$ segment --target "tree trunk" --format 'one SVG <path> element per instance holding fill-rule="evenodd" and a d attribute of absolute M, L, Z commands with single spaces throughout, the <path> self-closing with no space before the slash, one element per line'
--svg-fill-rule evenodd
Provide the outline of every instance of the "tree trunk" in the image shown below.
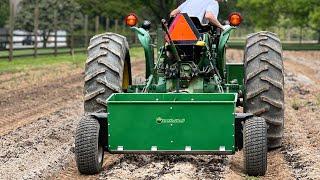
<path fill-rule="evenodd" d="M 300 27 L 300 35 L 299 42 L 301 45 L 302 41 L 302 37 L 303 29 L 304 28 Z"/>
<path fill-rule="evenodd" d="M 10 23 L 9 34 L 9 57 L 8 57 L 10 62 L 11 61 L 13 60 L 13 39 L 14 23 L 14 4 L 13 6 L 12 2 L 8 3 L 10 4 L 10 17 L 9 22 L 10 20 L 9 25 Z"/>
<path fill-rule="evenodd" d="M 54 14 L 54 56 L 57 56 L 57 50 L 58 52 L 57 47 L 57 30 L 58 32 L 57 28 L 58 30 L 57 25 L 57 12 L 55 9 Z"/>
<path fill-rule="evenodd" d="M 75 18 L 73 12 L 71 15 L 70 23 L 71 21 L 70 26 L 70 31 L 71 35 L 70 39 L 71 37 L 70 48 L 70 53 L 74 58 L 74 20 Z"/>
<path fill-rule="evenodd" d="M 38 36 L 39 20 L 39 0 L 36 0 L 35 4 L 34 17 L 35 17 L 34 20 L 34 57 L 37 57 L 38 49 Z"/>
<path fill-rule="evenodd" d="M 109 17 L 106 17 L 106 29 L 105 27 L 106 31 L 107 32 L 108 32 L 110 27 L 110 21 Z"/>
<path fill-rule="evenodd" d="M 320 30 L 318 30 L 318 44 L 320 44 Z"/>
<path fill-rule="evenodd" d="M 95 19 L 95 34 L 98 34 L 99 32 L 99 16 L 96 16 Z"/>
<path fill-rule="evenodd" d="M 88 15 L 85 15 L 84 30 L 85 42 L 84 40 L 85 46 L 86 48 L 88 45 Z"/>
<path fill-rule="evenodd" d="M 115 33 L 119 32 L 118 31 L 118 19 L 116 19 L 115 22 Z"/>

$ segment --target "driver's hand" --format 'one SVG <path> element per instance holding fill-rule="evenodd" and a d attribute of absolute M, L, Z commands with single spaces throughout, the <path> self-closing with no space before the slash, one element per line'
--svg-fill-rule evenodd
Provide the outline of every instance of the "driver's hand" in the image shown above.
<path fill-rule="evenodd" d="M 225 25 L 222 27 L 223 31 L 224 31 L 232 26 L 228 25 Z"/>

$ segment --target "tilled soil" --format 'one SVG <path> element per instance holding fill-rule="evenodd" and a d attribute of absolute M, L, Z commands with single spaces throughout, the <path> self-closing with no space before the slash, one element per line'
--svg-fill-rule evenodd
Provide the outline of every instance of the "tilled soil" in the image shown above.
<path fill-rule="evenodd" d="M 50 178 L 65 179 L 246 179 L 243 170 L 242 151 L 233 156 L 215 156 L 167 155 L 163 156 L 153 155 L 113 155 L 107 154 L 105 158 L 104 171 L 96 176 L 81 176 L 76 169 L 74 158 L 74 132 L 77 124 L 83 112 L 82 108 L 82 69 L 61 66 L 57 69 L 41 70 L 0 75 L 0 93 L 1 97 L 0 106 L 0 111 L 3 115 L 0 120 L 0 179 L 46 179 Z M 286 98 L 286 119 L 284 139 L 284 144 L 282 148 L 270 152 L 268 156 L 269 161 L 267 174 L 260 179 L 319 179 L 320 175 L 320 98 L 320 52 L 285 52 Z M 230 50 L 227 56 L 235 62 L 242 58 L 242 51 Z M 134 63 L 134 73 L 139 75 L 138 80 L 143 74 L 143 62 Z"/>
<path fill-rule="evenodd" d="M 227 163 L 227 160 L 225 156 L 198 156 L 180 155 L 182 156 L 174 155 L 124 155 L 118 160 L 109 166 L 106 171 L 105 171 L 99 175 L 99 179 L 106 179 L 104 178 L 113 179 L 187 179 L 197 179 L 195 178 L 204 179 L 218 179 L 222 178 L 222 173 Z"/>
<path fill-rule="evenodd" d="M 54 112 L 46 116 L 41 117 L 32 123 L 17 129 L 0 138 L 1 142 L 1 146 L 6 148 L 1 148 L 0 161 L 1 164 L 0 169 L 0 176 L 5 179 L 31 179 L 44 178 L 53 173 L 57 173 L 60 169 L 68 164 L 68 161 L 73 155 L 74 148 L 73 147 L 74 141 L 72 137 L 75 132 L 75 128 L 78 122 L 78 117 L 81 113 L 82 105 L 81 101 L 77 101 L 68 104 Z"/>
<path fill-rule="evenodd" d="M 27 72 L 20 72 L 13 74 L 13 79 L 8 79 L 8 74 L 0 75 L 0 107 L 1 105 L 0 112 L 1 115 L 0 120 L 0 136 L 22 126 L 31 123 L 46 114 L 47 115 L 56 111 L 64 104 L 68 102 L 74 102 L 75 99 L 80 100 L 82 99 L 82 70 L 76 67 L 62 66 L 51 68 L 52 69 L 45 69 L 31 70 Z"/>
<path fill-rule="evenodd" d="M 73 155 L 73 149 L 75 128 L 79 120 L 79 115 L 83 114 L 82 107 L 82 68 L 66 65 L 60 65 L 62 66 L 31 70 L 27 72 L 19 72 L 0 75 L 0 106 L 1 104 L 0 113 L 0 142 L 1 146 L 0 153 L 0 179 L 33 179 L 46 178 L 50 174 L 59 172 L 61 168 L 67 165 Z M 10 74 L 13 78 L 9 78 Z"/>

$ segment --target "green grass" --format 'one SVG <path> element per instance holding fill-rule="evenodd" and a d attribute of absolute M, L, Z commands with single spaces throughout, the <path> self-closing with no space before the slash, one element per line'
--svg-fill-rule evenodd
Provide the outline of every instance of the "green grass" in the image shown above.
<path fill-rule="evenodd" d="M 23 50 L 14 50 L 13 53 L 14 56 L 25 55 L 33 55 L 34 51 L 33 49 L 27 49 Z M 46 49 L 38 49 L 38 51 L 37 51 L 39 54 L 44 53 L 54 53 L 54 49 L 52 48 L 48 48 Z M 70 52 L 70 49 L 68 48 L 59 48 L 57 52 L 59 53 L 60 52 Z M 8 56 L 9 55 L 9 51 L 5 50 L 7 51 L 0 51 L 0 57 L 4 56 Z M 80 50 L 84 50 L 84 48 L 75 48 L 75 51 Z"/>
<path fill-rule="evenodd" d="M 74 59 L 71 55 L 59 55 L 56 57 L 49 55 L 51 56 L 40 56 L 37 58 L 30 57 L 17 59 L 11 62 L 5 61 L 0 61 L 0 74 L 3 73 L 9 72 L 26 71 L 32 69 L 43 68 L 45 67 L 58 65 L 63 63 L 81 65 L 83 64 L 87 56 L 83 53 L 78 53 L 74 55 Z"/>
<path fill-rule="evenodd" d="M 9 62 L 6 60 L 0 60 L 0 74 L 5 73 L 11 72 L 26 71 L 31 69 L 44 68 L 52 66 L 57 66 L 64 63 L 67 64 L 74 64 L 78 67 L 79 66 L 83 66 L 87 56 L 85 53 L 75 53 L 75 56 L 73 57 L 69 54 L 54 56 L 53 55 L 39 56 L 36 58 L 32 57 L 20 58 L 14 58 L 13 62 Z M 144 57 L 144 53 L 142 48 L 132 48 L 131 50 L 130 48 L 131 61 L 134 61 L 136 59 L 143 59 Z"/>
<path fill-rule="evenodd" d="M 131 61 L 133 61 L 139 59 L 143 59 L 145 58 L 144 53 L 144 52 L 143 48 L 139 47 L 134 47 L 130 49 L 130 53 Z"/>

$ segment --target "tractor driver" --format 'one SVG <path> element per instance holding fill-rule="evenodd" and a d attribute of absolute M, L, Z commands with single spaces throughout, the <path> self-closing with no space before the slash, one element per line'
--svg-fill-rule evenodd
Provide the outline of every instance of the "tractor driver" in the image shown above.
<path fill-rule="evenodd" d="M 191 17 L 197 17 L 203 25 L 204 24 L 208 24 L 209 22 L 213 25 L 224 30 L 228 27 L 230 26 L 228 25 L 224 26 L 219 22 L 217 18 L 219 13 L 219 3 L 217 2 L 222 2 L 225 0 L 187 0 L 176 9 L 171 12 L 170 16 L 173 17 L 180 13 L 186 13 Z"/>

